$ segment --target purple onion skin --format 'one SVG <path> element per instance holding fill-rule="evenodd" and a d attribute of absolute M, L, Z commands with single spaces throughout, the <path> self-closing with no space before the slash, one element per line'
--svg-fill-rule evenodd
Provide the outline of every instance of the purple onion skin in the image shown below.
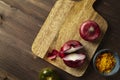
<path fill-rule="evenodd" d="M 67 61 L 63 60 L 66 65 L 70 67 L 75 68 L 81 67 L 82 63 L 83 64 L 85 60 L 81 60 L 71 61 Z"/>
<path fill-rule="evenodd" d="M 80 35 L 83 39 L 87 41 L 92 41 L 90 42 L 94 41 L 99 38 L 99 37 L 101 33 L 101 31 L 98 24 L 95 22 L 90 20 L 85 22 L 81 25 L 81 26 L 79 30 Z M 91 32 L 89 30 L 91 26 L 95 29 L 93 30 L 95 31 Z"/>

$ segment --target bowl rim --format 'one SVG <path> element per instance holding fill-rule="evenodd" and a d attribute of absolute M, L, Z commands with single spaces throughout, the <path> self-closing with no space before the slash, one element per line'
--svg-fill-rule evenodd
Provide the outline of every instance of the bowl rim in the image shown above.
<path fill-rule="evenodd" d="M 119 71 L 120 65 L 120 59 L 118 53 L 109 49 L 102 49 L 97 52 L 95 54 L 93 58 L 93 62 L 91 63 L 93 63 L 93 67 L 97 73 L 101 74 L 99 75 L 107 76 L 111 76 L 115 74 Z M 113 69 L 109 74 L 102 73 L 97 70 L 95 63 L 95 61 L 98 55 L 102 54 L 100 53 L 105 53 L 103 52 L 108 52 L 112 53 L 116 60 L 117 61 L 114 68 Z M 111 72 L 112 72 L 112 73 L 111 74 Z"/>

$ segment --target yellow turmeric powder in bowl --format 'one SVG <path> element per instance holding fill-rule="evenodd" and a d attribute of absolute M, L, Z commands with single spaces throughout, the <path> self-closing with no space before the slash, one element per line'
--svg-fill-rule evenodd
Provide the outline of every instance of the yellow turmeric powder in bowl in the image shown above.
<path fill-rule="evenodd" d="M 99 55 L 97 56 L 99 57 L 97 57 L 95 62 L 96 66 L 96 67 L 98 70 L 99 71 L 103 73 L 107 73 L 111 72 L 115 65 L 116 61 L 114 57 L 111 53 L 103 53 Z"/>

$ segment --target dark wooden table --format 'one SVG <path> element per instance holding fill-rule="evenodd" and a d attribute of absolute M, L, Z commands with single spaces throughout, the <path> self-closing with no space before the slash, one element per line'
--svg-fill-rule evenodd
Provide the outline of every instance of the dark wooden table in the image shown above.
<path fill-rule="evenodd" d="M 62 80 L 120 80 L 120 71 L 116 74 L 113 76 L 109 77 L 105 77 L 101 76 L 94 71 L 92 64 L 92 61 L 90 64 L 86 72 L 83 76 L 78 78 L 74 77 L 63 71 L 57 68 L 43 60 L 39 58 L 37 58 L 35 59 L 32 54 L 31 47 L 33 41 L 50 11 L 56 0 L 0 0 L 0 80 L 38 80 L 38 73 L 42 68 L 47 67 L 51 67 L 57 71 L 62 78 Z M 109 26 L 108 30 L 97 51 L 103 48 L 108 48 L 118 52 L 120 56 L 120 0 L 97 0 L 94 5 L 95 10 L 103 16 L 108 22 Z M 12 75 L 12 79 L 11 77 Z"/>

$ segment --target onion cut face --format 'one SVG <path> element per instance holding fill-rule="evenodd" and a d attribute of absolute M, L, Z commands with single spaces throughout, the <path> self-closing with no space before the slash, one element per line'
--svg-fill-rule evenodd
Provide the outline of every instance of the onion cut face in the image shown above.
<path fill-rule="evenodd" d="M 64 63 L 68 66 L 73 68 L 80 67 L 85 61 L 86 55 L 82 53 L 80 54 L 72 53 L 74 54 L 70 54 L 63 58 Z"/>
<path fill-rule="evenodd" d="M 79 46 L 77 47 L 72 47 L 69 49 L 65 51 L 65 53 L 69 53 L 74 52 L 81 49 L 82 47 L 83 49 L 83 46 Z"/>
<path fill-rule="evenodd" d="M 84 60 L 86 56 L 83 54 L 79 54 L 74 53 L 70 54 L 67 56 L 63 58 L 63 60 L 68 61 L 73 61 L 80 60 Z"/>
<path fill-rule="evenodd" d="M 61 51 L 62 52 L 66 53 L 70 53 L 78 50 L 84 47 L 82 45 L 79 41 L 75 40 L 71 40 L 67 42 L 62 46 Z"/>

